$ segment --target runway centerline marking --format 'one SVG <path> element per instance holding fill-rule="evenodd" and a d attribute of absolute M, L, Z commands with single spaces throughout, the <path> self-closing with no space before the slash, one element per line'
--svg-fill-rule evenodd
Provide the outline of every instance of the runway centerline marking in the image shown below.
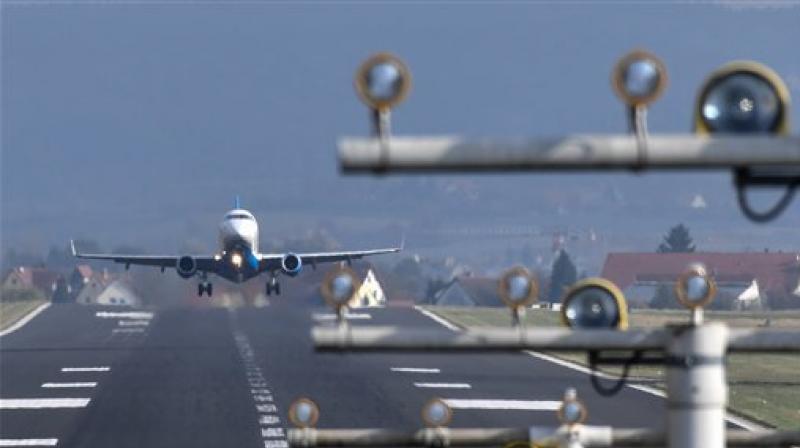
<path fill-rule="evenodd" d="M 522 400 L 475 399 L 443 399 L 452 409 L 470 409 L 493 410 L 517 410 L 540 411 L 557 411 L 563 403 L 560 401 L 544 401 Z"/>
<path fill-rule="evenodd" d="M 98 382 L 84 382 L 62 383 L 58 383 L 48 382 L 41 385 L 42 388 L 93 388 L 97 386 Z"/>
<path fill-rule="evenodd" d="M 111 312 L 101 311 L 95 313 L 95 316 L 99 318 L 119 318 L 142 319 L 152 319 L 154 315 L 152 312 Z"/>
<path fill-rule="evenodd" d="M 106 366 L 99 366 L 95 367 L 67 367 L 61 368 L 61 372 L 106 372 L 110 371 L 110 367 Z"/>
<path fill-rule="evenodd" d="M 29 398 L 27 399 L 0 399 L 0 409 L 45 409 L 68 408 L 82 408 L 87 406 L 90 402 L 90 398 Z"/>
<path fill-rule="evenodd" d="M 471 389 L 471 385 L 467 383 L 420 383 L 414 382 L 414 386 L 418 388 L 440 388 L 461 389 Z"/>
<path fill-rule="evenodd" d="M 27 447 L 50 446 L 55 446 L 59 440 L 54 438 L 50 438 L 48 439 L 0 439 L 0 447 Z"/>
<path fill-rule="evenodd" d="M 439 368 L 423 368 L 401 367 L 392 367 L 389 369 L 393 372 L 421 373 L 435 373 L 437 374 L 441 372 Z"/>

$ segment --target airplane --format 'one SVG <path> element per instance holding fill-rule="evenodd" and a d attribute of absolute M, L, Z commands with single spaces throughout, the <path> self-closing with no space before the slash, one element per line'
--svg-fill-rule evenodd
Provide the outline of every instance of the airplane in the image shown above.
<path fill-rule="evenodd" d="M 403 244 L 399 247 L 356 251 L 298 253 L 258 253 L 259 234 L 257 221 L 251 212 L 241 208 L 237 197 L 234 209 L 227 212 L 219 226 L 219 251 L 212 255 L 143 255 L 97 254 L 81 253 L 75 248 L 74 240 L 70 241 L 73 256 L 77 258 L 107 260 L 125 264 L 125 268 L 129 269 L 130 265 L 160 266 L 162 273 L 167 268 L 175 268 L 178 275 L 186 280 L 196 276 L 201 280 L 198 284 L 198 296 L 202 297 L 204 293 L 211 297 L 213 293 L 213 284 L 207 279 L 210 273 L 236 283 L 241 283 L 265 272 L 270 273 L 270 278 L 266 285 L 266 295 L 280 295 L 279 272 L 292 277 L 299 275 L 304 265 L 310 265 L 315 269 L 318 263 L 339 262 L 347 262 L 367 256 L 400 252 Z"/>

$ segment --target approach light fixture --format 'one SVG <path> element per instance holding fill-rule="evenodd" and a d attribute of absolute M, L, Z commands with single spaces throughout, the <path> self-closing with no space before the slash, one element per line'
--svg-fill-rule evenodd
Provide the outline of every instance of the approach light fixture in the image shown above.
<path fill-rule="evenodd" d="M 730 133 L 737 134 L 771 134 L 784 135 L 789 133 L 790 123 L 789 117 L 790 103 L 790 95 L 787 86 L 777 73 L 765 65 L 751 61 L 736 61 L 727 64 L 713 72 L 706 80 L 700 89 L 695 106 L 694 117 L 695 131 L 700 134 Z"/>
<path fill-rule="evenodd" d="M 716 294 L 717 288 L 716 283 L 702 264 L 691 264 L 679 278 L 675 286 L 675 293 L 680 303 L 685 307 L 689 309 L 702 308 L 709 304 L 713 299 Z"/>
<path fill-rule="evenodd" d="M 618 287 L 608 280 L 600 278 L 588 278 L 578 282 L 569 289 L 562 300 L 561 314 L 563 323 L 571 328 L 588 329 L 612 329 L 625 330 L 628 326 L 628 313 L 626 300 Z"/>
<path fill-rule="evenodd" d="M 404 62 L 390 53 L 382 52 L 374 55 L 365 60 L 357 70 L 354 83 L 356 92 L 361 100 L 368 106 L 377 111 L 387 111 L 402 101 L 409 92 L 411 85 L 411 74 Z"/>
<path fill-rule="evenodd" d="M 452 418 L 452 411 L 449 405 L 443 400 L 439 398 L 434 398 L 425 404 L 422 409 L 422 418 L 426 426 L 432 428 L 439 428 L 447 426 L 450 422 Z"/>
<path fill-rule="evenodd" d="M 315 426 L 319 417 L 319 408 L 315 402 L 308 398 L 300 398 L 291 403 L 288 413 L 289 421 L 298 428 L 311 428 Z"/>
<path fill-rule="evenodd" d="M 537 298 L 539 290 L 538 283 L 526 268 L 519 266 L 510 269 L 503 274 L 498 283 L 498 294 L 501 299 L 508 307 L 513 309 L 527 306 L 535 302 Z"/>
<path fill-rule="evenodd" d="M 557 411 L 557 417 L 560 422 L 565 425 L 571 426 L 583 423 L 586 419 L 588 415 L 585 405 L 578 399 L 575 389 L 569 388 L 565 393 L 564 398 L 561 405 Z"/>
<path fill-rule="evenodd" d="M 324 300 L 332 307 L 338 311 L 346 307 L 354 297 L 360 286 L 360 282 L 356 274 L 351 268 L 344 266 L 339 266 L 328 272 L 321 285 L 321 294 Z"/>
<path fill-rule="evenodd" d="M 644 106 L 656 100 L 663 92 L 667 84 L 667 74 L 666 67 L 660 59 L 651 53 L 641 50 L 635 50 L 622 57 L 615 66 L 612 72 L 612 85 L 617 95 L 630 107 Z"/>
<path fill-rule="evenodd" d="M 241 254 L 237 253 L 233 253 L 231 256 L 231 263 L 237 268 L 241 267 L 243 262 L 243 258 Z"/>

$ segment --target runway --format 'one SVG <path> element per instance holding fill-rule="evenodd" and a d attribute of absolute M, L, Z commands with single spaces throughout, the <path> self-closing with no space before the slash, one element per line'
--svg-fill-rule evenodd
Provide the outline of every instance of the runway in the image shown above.
<path fill-rule="evenodd" d="M 586 374 L 527 354 L 360 354 L 314 353 L 309 333 L 312 324 L 330 324 L 329 312 L 310 287 L 285 288 L 285 293 L 262 308 L 175 307 L 148 312 L 69 305 L 52 306 L 20 329 L 1 338 L 0 399 L 0 446 L 117 447 L 285 447 L 286 409 L 298 397 L 310 397 L 321 406 L 320 427 L 379 427 L 413 429 L 421 427 L 420 409 L 431 397 L 445 398 L 454 409 L 453 427 L 479 427 L 557 425 L 554 410 L 567 387 L 577 387 L 580 398 L 588 404 L 590 424 L 662 427 L 664 402 L 660 397 L 627 388 L 611 399 L 593 392 Z M 437 321 L 412 308 L 354 309 L 351 325 L 391 325 L 448 330 Z"/>

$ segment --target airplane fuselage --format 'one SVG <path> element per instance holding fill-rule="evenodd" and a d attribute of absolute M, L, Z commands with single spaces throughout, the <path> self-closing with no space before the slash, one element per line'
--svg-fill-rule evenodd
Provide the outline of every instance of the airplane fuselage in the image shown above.
<path fill-rule="evenodd" d="M 219 246 L 220 250 L 218 254 L 220 265 L 216 274 L 233 282 L 243 282 L 259 274 L 258 257 L 258 247 L 259 233 L 258 224 L 253 214 L 246 210 L 238 208 L 228 211 L 219 225 Z"/>

